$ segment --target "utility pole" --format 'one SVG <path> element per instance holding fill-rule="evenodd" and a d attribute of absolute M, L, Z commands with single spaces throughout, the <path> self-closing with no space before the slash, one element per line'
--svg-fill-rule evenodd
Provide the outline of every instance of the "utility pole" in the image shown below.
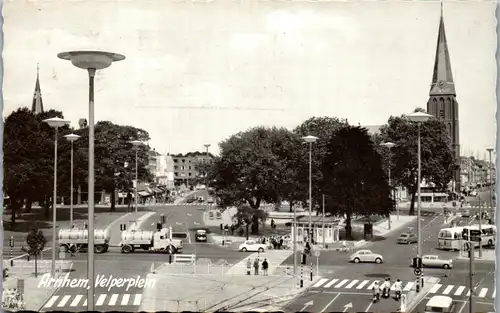
<path fill-rule="evenodd" d="M 325 214 L 325 196 L 323 193 L 322 198 L 322 238 L 323 248 L 325 248 L 325 220 L 324 222 Z"/>
<path fill-rule="evenodd" d="M 482 258 L 482 202 L 480 196 L 481 195 L 478 195 L 479 203 L 479 234 L 480 238 L 479 245 L 479 258 Z"/>
<path fill-rule="evenodd" d="M 492 218 L 494 219 L 495 217 L 495 211 L 496 211 L 493 206 L 493 193 L 492 176 L 493 172 L 492 153 L 494 149 L 490 148 L 487 149 L 489 155 L 489 198 L 490 210 L 491 210 L 493 214 Z"/>
<path fill-rule="evenodd" d="M 471 313 L 475 312 L 474 309 L 474 296 L 473 298 L 474 292 L 474 247 L 471 240 L 471 235 L 470 230 L 469 228 L 468 235 L 469 259 L 469 283 L 470 287 L 469 306 L 469 312 Z"/>

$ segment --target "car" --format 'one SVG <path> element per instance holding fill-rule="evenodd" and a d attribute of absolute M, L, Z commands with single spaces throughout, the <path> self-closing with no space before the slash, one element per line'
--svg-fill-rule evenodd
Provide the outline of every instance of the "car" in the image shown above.
<path fill-rule="evenodd" d="M 382 255 L 374 253 L 370 250 L 359 250 L 350 256 L 350 262 L 358 263 L 363 262 L 374 262 L 378 264 L 383 263 L 383 259 Z"/>
<path fill-rule="evenodd" d="M 265 244 L 260 244 L 253 240 L 247 240 L 239 246 L 238 250 L 244 252 L 264 252 L 266 248 Z"/>
<path fill-rule="evenodd" d="M 399 237 L 397 239 L 397 243 L 400 244 L 407 244 L 416 243 L 418 242 L 418 238 L 416 234 L 412 233 L 401 233 Z"/>
<path fill-rule="evenodd" d="M 449 269 L 453 268 L 453 260 L 451 259 L 442 259 L 437 255 L 423 255 L 422 258 L 422 266 L 425 267 L 430 268 L 434 267 L 435 268 L 440 268 Z"/>
<path fill-rule="evenodd" d="M 200 197 L 199 196 L 197 200 L 199 203 L 203 203 L 204 202 L 204 198 L 201 196 Z"/>
<path fill-rule="evenodd" d="M 188 197 L 186 200 L 187 203 L 192 203 L 197 200 L 196 199 L 195 197 Z"/>
<path fill-rule="evenodd" d="M 438 312 L 449 313 L 456 312 L 457 307 L 456 303 L 451 297 L 445 296 L 433 296 L 427 303 L 425 307 L 425 312 Z"/>
<path fill-rule="evenodd" d="M 195 238 L 196 242 L 207 242 L 207 231 L 205 230 L 197 230 L 196 233 Z"/>

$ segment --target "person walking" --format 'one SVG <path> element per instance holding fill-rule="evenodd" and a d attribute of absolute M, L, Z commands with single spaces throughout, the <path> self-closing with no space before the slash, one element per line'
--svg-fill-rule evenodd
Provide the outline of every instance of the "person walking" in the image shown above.
<path fill-rule="evenodd" d="M 268 264 L 267 259 L 264 259 L 264 261 L 262 263 L 263 274 L 264 276 L 268 276 Z"/>
<path fill-rule="evenodd" d="M 259 262 L 257 258 L 254 261 L 254 273 L 255 275 L 259 275 Z"/>
<path fill-rule="evenodd" d="M 252 263 L 250 257 L 249 259 L 248 257 L 246 266 L 247 270 L 247 275 L 251 275 L 251 271 Z"/>
<path fill-rule="evenodd" d="M 395 293 L 395 300 L 399 301 L 401 299 L 402 289 L 402 283 L 399 278 L 397 280 L 394 287 Z"/>

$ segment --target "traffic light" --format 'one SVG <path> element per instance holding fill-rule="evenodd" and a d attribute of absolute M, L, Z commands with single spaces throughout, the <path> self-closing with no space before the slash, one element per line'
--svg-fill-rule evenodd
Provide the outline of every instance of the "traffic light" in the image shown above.
<path fill-rule="evenodd" d="M 162 214 L 161 217 L 161 224 L 165 224 L 166 220 L 165 216 Z"/>
<path fill-rule="evenodd" d="M 422 268 L 422 259 L 419 257 L 414 257 L 412 261 L 412 267 L 415 268 Z"/>
<path fill-rule="evenodd" d="M 303 265 L 307 265 L 306 264 L 307 257 L 305 253 L 302 253 L 302 260 L 301 264 Z"/>
<path fill-rule="evenodd" d="M 88 229 L 88 227 L 87 223 L 84 223 L 84 229 Z"/>
<path fill-rule="evenodd" d="M 157 223 L 157 225 L 156 226 L 158 231 L 160 231 L 162 228 L 162 224 L 161 223 Z"/>
<path fill-rule="evenodd" d="M 126 229 L 126 224 L 125 223 L 121 223 L 120 226 L 120 231 L 125 231 Z"/>

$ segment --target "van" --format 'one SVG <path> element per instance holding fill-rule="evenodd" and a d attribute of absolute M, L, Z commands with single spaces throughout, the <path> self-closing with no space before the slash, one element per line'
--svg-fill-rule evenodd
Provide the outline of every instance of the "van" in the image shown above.
<path fill-rule="evenodd" d="M 433 313 L 437 312 L 446 313 L 452 313 L 456 312 L 456 304 L 451 297 L 443 296 L 433 296 L 428 302 L 426 305 L 425 309 L 425 313 Z"/>

